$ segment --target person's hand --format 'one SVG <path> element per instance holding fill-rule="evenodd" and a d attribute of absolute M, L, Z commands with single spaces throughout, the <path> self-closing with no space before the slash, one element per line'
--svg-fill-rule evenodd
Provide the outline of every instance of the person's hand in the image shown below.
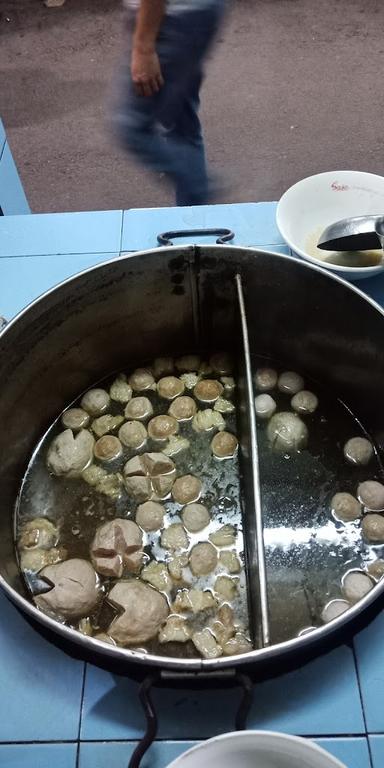
<path fill-rule="evenodd" d="M 150 96 L 158 92 L 164 83 L 161 70 L 159 59 L 155 49 L 153 48 L 144 49 L 133 46 L 131 62 L 131 76 L 137 94 L 143 96 Z"/>

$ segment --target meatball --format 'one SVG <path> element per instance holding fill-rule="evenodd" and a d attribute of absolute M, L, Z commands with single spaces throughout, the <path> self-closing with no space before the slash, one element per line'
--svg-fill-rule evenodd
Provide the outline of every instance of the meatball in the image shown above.
<path fill-rule="evenodd" d="M 274 399 L 268 394 L 260 394 L 255 399 L 255 409 L 257 416 L 261 419 L 269 419 L 275 413 L 276 409 L 276 403 Z"/>
<path fill-rule="evenodd" d="M 157 389 L 159 396 L 166 399 L 171 400 L 183 394 L 184 389 L 184 384 L 182 380 L 176 377 L 172 376 L 167 376 L 160 379 L 157 385 Z"/>
<path fill-rule="evenodd" d="M 365 516 L 362 521 L 362 534 L 365 539 L 370 542 L 374 544 L 384 543 L 384 516 L 378 514 L 372 513 Z"/>
<path fill-rule="evenodd" d="M 111 399 L 117 402 L 124 404 L 128 402 L 132 397 L 132 388 L 127 381 L 127 377 L 123 374 L 119 374 L 115 380 L 112 384 L 110 388 L 109 394 Z"/>
<path fill-rule="evenodd" d="M 376 481 L 369 480 L 359 484 L 357 492 L 358 498 L 367 510 L 374 511 L 384 511 L 384 485 Z"/>
<path fill-rule="evenodd" d="M 167 618 L 169 611 L 166 598 L 155 589 L 149 585 L 135 579 L 117 583 L 110 592 L 108 598 L 109 602 L 118 609 L 122 609 L 123 613 L 114 619 L 107 630 L 107 634 L 120 645 L 137 645 L 148 641 L 156 636 Z"/>
<path fill-rule="evenodd" d="M 318 406 L 318 400 L 317 396 L 313 393 L 309 391 L 305 390 L 301 390 L 294 395 L 291 401 L 291 405 L 294 411 L 300 414 L 310 414 L 314 413 Z"/>
<path fill-rule="evenodd" d="M 276 387 L 278 378 L 277 372 L 274 369 L 267 367 L 256 369 L 255 380 L 255 385 L 258 390 L 262 392 L 267 392 L 274 389 Z"/>
<path fill-rule="evenodd" d="M 142 542 L 142 532 L 136 523 L 130 520 L 118 518 L 103 524 L 97 531 L 90 547 L 91 560 L 97 572 L 106 576 L 120 578 L 124 572 L 136 573 L 140 569 L 143 559 Z"/>
<path fill-rule="evenodd" d="M 91 463 L 95 441 L 92 435 L 86 430 L 81 430 L 75 437 L 69 428 L 55 437 L 48 450 L 47 457 L 47 465 L 49 470 L 54 474 L 58 476 L 64 475 L 77 476 Z"/>
<path fill-rule="evenodd" d="M 148 532 L 151 531 L 160 530 L 164 524 L 164 519 L 165 509 L 160 503 L 152 501 L 148 501 L 138 506 L 136 513 L 136 522 L 142 529 Z"/>
<path fill-rule="evenodd" d="M 363 466 L 368 464 L 373 455 L 373 447 L 370 441 L 362 437 L 355 437 L 348 440 L 345 445 L 343 451 L 345 457 L 350 464 Z"/>
<path fill-rule="evenodd" d="M 362 599 L 374 586 L 374 582 L 368 574 L 360 570 L 351 570 L 344 575 L 342 579 L 342 590 L 347 601 L 353 604 Z"/>
<path fill-rule="evenodd" d="M 238 593 L 238 587 L 237 587 L 239 579 L 236 577 L 232 577 L 224 575 L 221 575 L 216 578 L 214 590 L 221 600 L 231 601 L 235 598 Z"/>
<path fill-rule="evenodd" d="M 98 576 L 90 563 L 82 559 L 74 558 L 56 564 L 47 566 L 38 574 L 52 586 L 51 590 L 35 597 L 34 599 L 38 607 L 45 612 L 62 619 L 71 619 L 85 617 L 92 611 L 98 601 L 100 594 Z"/>
<path fill-rule="evenodd" d="M 234 526 L 229 524 L 225 524 L 220 528 L 216 531 L 210 534 L 209 537 L 210 541 L 216 546 L 220 547 L 234 545 L 235 541 L 236 533 Z"/>
<path fill-rule="evenodd" d="M 209 524 L 210 520 L 210 516 L 208 510 L 204 505 L 197 503 L 192 503 L 186 506 L 185 506 L 182 512 L 182 516 L 183 522 L 187 530 L 193 533 L 199 532 Z"/>
<path fill-rule="evenodd" d="M 296 413 L 285 412 L 281 412 L 272 416 L 267 428 L 267 435 L 270 443 L 275 451 L 283 453 L 301 450 L 306 447 L 308 436 L 308 431 L 306 426 Z"/>
<path fill-rule="evenodd" d="M 198 370 L 201 362 L 201 358 L 196 355 L 186 355 L 176 360 L 176 367 L 178 371 L 183 372 L 193 372 Z"/>
<path fill-rule="evenodd" d="M 92 423 L 92 430 L 99 438 L 106 434 L 114 430 L 121 425 L 124 420 L 123 416 L 117 415 L 106 414 L 102 416 L 95 419 Z"/>
<path fill-rule="evenodd" d="M 218 560 L 218 556 L 217 551 L 213 545 L 208 542 L 202 542 L 195 545 L 192 549 L 189 558 L 190 567 L 192 572 L 195 576 L 200 576 L 208 574 L 215 570 Z"/>
<path fill-rule="evenodd" d="M 156 378 L 160 378 L 160 377 L 172 374 L 174 369 L 174 362 L 172 357 L 159 357 L 154 360 L 153 366 L 152 366 L 154 374 Z"/>
<path fill-rule="evenodd" d="M 148 389 L 154 388 L 155 380 L 153 375 L 149 369 L 143 368 L 137 368 L 132 374 L 129 379 L 129 383 L 133 390 L 139 392 L 144 391 Z"/>
<path fill-rule="evenodd" d="M 166 563 L 151 561 L 147 566 L 142 569 L 141 576 L 142 580 L 149 583 L 159 591 L 169 594 L 171 592 L 173 585 Z"/>
<path fill-rule="evenodd" d="M 179 615 L 170 615 L 167 620 L 164 626 L 160 631 L 159 636 L 159 642 L 162 644 L 169 642 L 186 642 L 192 637 L 192 632 L 187 621 Z"/>
<path fill-rule="evenodd" d="M 213 354 L 210 358 L 209 363 L 212 369 L 217 373 L 221 375 L 228 375 L 232 373 L 233 369 L 233 362 L 231 357 L 227 353 L 220 352 Z"/>
<path fill-rule="evenodd" d="M 190 474 L 179 477 L 174 484 L 172 490 L 172 495 L 175 502 L 183 505 L 197 501 L 202 491 L 202 483 L 200 479 Z"/>
<path fill-rule="evenodd" d="M 350 494 L 345 492 L 341 492 L 334 495 L 331 501 L 331 507 L 333 516 L 338 520 L 343 522 L 347 522 L 355 520 L 361 517 L 362 513 L 362 508 L 360 502 Z"/>
<path fill-rule="evenodd" d="M 47 518 L 39 517 L 28 521 L 23 524 L 20 530 L 20 535 L 18 541 L 18 547 L 21 549 L 30 549 L 32 548 L 49 549 L 53 547 L 57 544 L 59 532 L 56 526 Z"/>
<path fill-rule="evenodd" d="M 197 409 L 195 401 L 191 397 L 187 396 L 180 396 L 175 399 L 171 404 L 167 412 L 173 417 L 179 421 L 185 421 L 191 419 L 196 413 Z"/>
<path fill-rule="evenodd" d="M 108 462 L 118 458 L 122 453 L 122 445 L 119 439 L 112 435 L 105 435 L 95 442 L 94 453 L 95 457 L 99 460 Z"/>
<path fill-rule="evenodd" d="M 177 592 L 176 598 L 172 608 L 177 612 L 191 612 L 195 614 L 218 607 L 217 606 L 217 602 L 211 591 L 207 590 L 189 589 L 182 589 Z"/>
<path fill-rule="evenodd" d="M 367 566 L 367 569 L 370 575 L 374 577 L 376 580 L 380 580 L 384 575 L 384 560 L 380 559 L 376 559 Z"/>
<path fill-rule="evenodd" d="M 223 385 L 219 381 L 211 379 L 203 379 L 198 382 L 195 386 L 193 392 L 196 398 L 202 402 L 211 403 L 215 402 L 222 394 L 224 390 Z"/>
<path fill-rule="evenodd" d="M 141 422 L 136 420 L 126 422 L 120 427 L 118 435 L 121 442 L 124 446 L 137 450 L 143 447 L 147 439 L 147 430 Z"/>
<path fill-rule="evenodd" d="M 172 460 L 163 453 L 145 453 L 140 456 L 135 456 L 126 463 L 124 467 L 125 484 L 127 491 L 133 495 L 138 501 L 157 500 L 166 498 L 172 489 L 176 474 L 175 466 Z"/>
<path fill-rule="evenodd" d="M 195 431 L 200 432 L 206 431 L 210 431 L 215 428 L 220 431 L 225 429 L 226 424 L 224 419 L 221 414 L 211 409 L 205 409 L 207 410 L 198 411 L 193 418 L 192 426 Z"/>
<path fill-rule="evenodd" d="M 188 547 L 189 541 L 187 534 L 182 524 L 178 523 L 173 523 L 161 533 L 161 545 L 164 549 L 174 551 L 181 549 L 185 549 Z"/>
<path fill-rule="evenodd" d="M 98 388 L 94 388 L 85 393 L 81 401 L 81 406 L 86 412 L 92 416 L 98 416 L 103 414 L 108 409 L 110 402 L 109 394 L 104 389 Z"/>
<path fill-rule="evenodd" d="M 211 449 L 215 457 L 221 459 L 231 458 L 235 455 L 238 445 L 238 441 L 236 437 L 232 434 L 225 431 L 221 431 L 214 436 L 211 442 Z"/>
<path fill-rule="evenodd" d="M 161 441 L 165 440 L 178 432 L 178 422 L 173 416 L 167 415 L 159 415 L 150 420 L 148 427 L 148 434 L 152 439 Z"/>
<path fill-rule="evenodd" d="M 76 408 L 70 408 L 63 413 L 61 418 L 62 424 L 65 429 L 70 429 L 74 431 L 78 431 L 88 426 L 90 420 L 90 416 L 86 411 L 81 408 L 74 407 Z"/>
<path fill-rule="evenodd" d="M 94 465 L 92 465 L 82 472 L 83 479 L 90 485 L 95 488 L 97 492 L 114 499 L 118 498 L 122 492 L 123 480 L 121 473 L 108 473 L 104 468 Z"/>
<path fill-rule="evenodd" d="M 291 394 L 293 395 L 303 389 L 304 385 L 304 381 L 302 377 L 298 374 L 294 372 L 290 371 L 286 371 L 279 376 L 277 385 L 279 390 L 284 393 Z"/>
<path fill-rule="evenodd" d="M 241 569 L 241 564 L 236 552 L 236 550 L 222 550 L 219 555 L 219 562 L 229 573 L 233 574 L 240 573 Z"/>
<path fill-rule="evenodd" d="M 192 635 L 192 641 L 199 652 L 205 659 L 214 659 L 220 657 L 222 654 L 222 648 L 217 642 L 212 632 L 208 628 L 204 628 L 202 631 L 196 632 Z"/>
<path fill-rule="evenodd" d="M 153 413 L 153 409 L 152 405 L 150 401 L 147 397 L 141 396 L 143 397 L 134 397 L 127 405 L 125 409 L 124 414 L 127 419 L 138 420 L 143 421 L 150 417 Z"/>
<path fill-rule="evenodd" d="M 181 554 L 175 555 L 168 561 L 168 569 L 170 574 L 174 581 L 182 581 L 184 574 L 183 572 L 188 564 L 188 556 L 185 552 Z"/>
<path fill-rule="evenodd" d="M 349 603 L 345 600 L 341 599 L 334 599 L 327 603 L 322 612 L 321 617 L 324 623 L 327 623 L 337 618 L 345 612 L 351 607 Z"/>

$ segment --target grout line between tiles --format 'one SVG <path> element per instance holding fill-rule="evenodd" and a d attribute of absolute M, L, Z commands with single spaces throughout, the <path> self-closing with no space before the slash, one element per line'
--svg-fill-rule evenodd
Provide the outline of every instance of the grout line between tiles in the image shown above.
<path fill-rule="evenodd" d="M 79 719 L 77 740 L 76 761 L 76 768 L 79 768 L 80 762 L 80 750 L 81 736 L 82 718 L 83 712 L 84 698 L 86 678 L 87 666 L 87 662 L 84 662 L 83 674 L 82 679 L 82 684 L 80 700 L 80 704 Z"/>

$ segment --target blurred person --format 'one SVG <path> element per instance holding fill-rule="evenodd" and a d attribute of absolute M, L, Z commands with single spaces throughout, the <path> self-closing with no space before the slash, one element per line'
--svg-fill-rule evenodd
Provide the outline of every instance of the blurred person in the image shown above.
<path fill-rule="evenodd" d="M 165 173 L 174 183 L 177 205 L 198 205 L 211 201 L 213 189 L 207 171 L 203 138 L 199 116 L 200 90 L 203 79 L 203 64 L 226 9 L 226 0 L 123 0 L 127 10 L 127 23 L 130 47 L 130 64 L 124 69 L 121 98 L 116 118 L 118 132 L 125 146 L 152 170 Z"/>

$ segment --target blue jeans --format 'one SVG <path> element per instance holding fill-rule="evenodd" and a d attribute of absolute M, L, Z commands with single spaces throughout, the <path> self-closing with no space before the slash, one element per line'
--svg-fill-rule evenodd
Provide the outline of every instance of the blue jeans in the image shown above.
<path fill-rule="evenodd" d="M 130 69 L 126 67 L 123 77 L 123 91 L 120 105 L 115 118 L 119 135 L 125 147 L 132 152 L 153 171 L 166 173 L 175 185 L 177 205 L 197 205 L 209 202 L 210 195 L 202 131 L 198 113 L 200 101 L 199 94 L 203 78 L 203 63 L 225 9 L 225 0 L 212 0 L 212 4 L 203 10 L 189 11 L 164 17 L 156 45 L 165 84 L 158 93 L 149 97 L 137 96 L 130 77 Z"/>

